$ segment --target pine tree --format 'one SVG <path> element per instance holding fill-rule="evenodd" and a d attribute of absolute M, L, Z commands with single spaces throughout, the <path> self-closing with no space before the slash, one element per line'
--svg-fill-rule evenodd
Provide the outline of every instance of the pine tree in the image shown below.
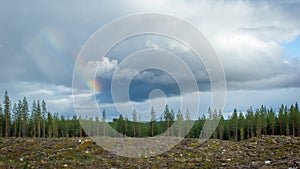
<path fill-rule="evenodd" d="M 276 119 L 275 114 L 272 108 L 270 108 L 268 112 L 268 119 L 269 127 L 271 131 L 271 135 L 275 135 L 275 131 Z"/>
<path fill-rule="evenodd" d="M 255 113 L 255 117 L 256 125 L 255 124 L 256 130 L 256 136 L 259 137 L 261 136 L 262 126 L 262 122 L 260 113 L 259 109 L 256 109 Z"/>
<path fill-rule="evenodd" d="M 242 112 L 240 112 L 239 115 L 238 119 L 239 123 L 240 135 L 240 140 L 243 141 L 244 140 L 245 132 L 244 130 L 245 120 L 244 116 Z"/>
<path fill-rule="evenodd" d="M 125 131 L 124 134 L 125 132 L 125 137 L 130 136 L 130 134 L 128 130 L 129 119 L 127 115 L 126 114 L 124 119 L 125 121 Z"/>
<path fill-rule="evenodd" d="M 155 125 L 156 119 L 155 121 L 156 117 L 156 114 L 153 105 L 151 108 L 151 113 L 150 111 L 151 117 L 151 136 L 153 137 L 155 134 L 155 129 L 154 131 L 155 127 Z"/>
<path fill-rule="evenodd" d="M 261 116 L 260 120 L 261 118 L 261 123 L 263 131 L 263 134 L 266 135 L 267 133 L 266 134 L 267 128 L 267 114 L 266 107 L 262 105 L 259 111 L 260 111 L 260 116 Z"/>
<path fill-rule="evenodd" d="M 102 132 L 103 136 L 106 136 L 106 124 L 105 126 L 106 118 L 106 111 L 107 110 L 103 109 L 102 114 L 102 123 L 101 121 L 102 125 Z"/>
<path fill-rule="evenodd" d="M 42 133 L 42 137 L 45 138 L 46 136 L 46 118 L 47 110 L 45 101 L 43 99 L 42 104 L 41 117 L 43 126 Z"/>
<path fill-rule="evenodd" d="M 289 114 L 287 106 L 285 106 L 284 109 L 284 116 L 285 128 L 285 132 L 286 136 L 289 136 L 290 134 L 290 123 L 289 125 L 290 121 L 289 123 L 290 117 L 289 119 Z"/>
<path fill-rule="evenodd" d="M 51 138 L 53 133 L 53 120 L 52 116 L 50 112 L 48 112 L 47 115 L 47 119 L 48 133 L 48 137 Z"/>
<path fill-rule="evenodd" d="M 141 121 L 142 123 L 142 119 L 140 114 L 138 117 L 137 129 L 138 133 L 138 137 L 142 137 L 143 136 L 143 132 L 141 124 L 142 124 Z"/>
<path fill-rule="evenodd" d="M 61 114 L 59 121 L 58 130 L 61 137 L 66 137 L 66 121 L 64 116 L 62 115 Z M 95 134 L 95 132 L 90 132 L 90 134 Z M 92 121 L 87 124 L 93 124 Z M 95 129 L 94 125 L 93 127 L 88 127 L 94 129 Z"/>
<path fill-rule="evenodd" d="M 58 115 L 59 117 L 58 113 L 54 113 L 53 118 L 53 125 L 52 123 L 53 127 L 53 137 L 56 137 L 56 139 L 59 135 L 59 131 L 58 133 L 59 129 L 58 130 L 59 126 L 59 119 Z"/>
<path fill-rule="evenodd" d="M 137 123 L 136 125 L 137 121 L 137 113 L 135 109 L 134 109 L 132 114 L 133 122 L 133 137 L 136 137 L 136 131 L 137 129 L 136 127 Z"/>
<path fill-rule="evenodd" d="M 253 111 L 251 106 L 247 111 L 246 118 L 248 131 L 247 134 L 248 139 L 250 137 L 254 137 L 254 116 Z"/>
<path fill-rule="evenodd" d="M 172 108 L 170 112 L 170 124 L 169 127 L 171 127 L 173 124 L 175 120 L 175 113 L 174 113 L 174 110 Z M 171 131 L 171 136 L 174 136 L 174 130 L 171 130 L 171 128 L 170 128 L 170 131 Z M 174 128 L 173 128 L 174 129 Z"/>
<path fill-rule="evenodd" d="M 0 139 L 3 135 L 4 123 L 4 116 L 2 110 L 3 112 L 2 107 L 2 106 L 0 102 Z"/>
<path fill-rule="evenodd" d="M 19 100 L 18 103 L 17 110 L 16 119 L 17 131 L 16 135 L 18 135 L 18 137 L 21 137 L 22 133 L 22 107 L 23 105 L 21 100 Z"/>
<path fill-rule="evenodd" d="M 13 137 L 16 137 L 17 133 L 17 105 L 18 104 L 14 103 L 12 111 L 12 115 L 13 129 Z"/>
<path fill-rule="evenodd" d="M 176 121 L 177 127 L 177 132 L 179 133 L 175 134 L 179 137 L 182 137 L 182 133 L 183 123 L 184 118 L 183 120 L 183 116 L 180 110 L 179 109 L 176 117 L 177 123 Z"/>
<path fill-rule="evenodd" d="M 297 118 L 296 124 L 298 133 L 297 136 L 300 136 L 300 114 L 299 109 L 297 101 L 295 104 L 295 111 Z"/>
<path fill-rule="evenodd" d="M 39 139 L 41 136 L 41 107 L 39 99 L 37 102 L 36 112 L 37 114 L 37 120 L 38 134 Z"/>
<path fill-rule="evenodd" d="M 218 127 L 214 125 L 217 124 L 218 118 L 219 118 L 216 108 L 213 112 L 212 126 L 213 124 L 212 128 L 215 129 Z M 214 130 L 213 133 L 213 138 L 216 139 L 217 139 L 218 135 L 218 130 Z"/>
<path fill-rule="evenodd" d="M 124 115 L 120 114 L 118 119 L 117 122 L 117 131 L 122 134 L 125 135 L 125 131 L 124 128 L 125 130 L 125 125 L 123 116 Z"/>
<path fill-rule="evenodd" d="M 210 107 L 208 109 L 207 115 L 208 114 L 207 122 L 208 121 L 209 121 L 208 125 L 209 123 L 209 127 L 208 130 L 206 134 L 212 135 L 211 134 L 213 133 L 212 128 L 213 128 L 212 123 L 213 117 L 213 113 Z"/>
<path fill-rule="evenodd" d="M 166 128 L 167 132 L 167 136 L 170 136 L 170 127 L 174 121 L 175 115 L 174 116 L 174 112 L 172 109 L 170 113 L 169 109 L 167 104 L 165 107 L 164 114 L 164 118 L 167 123 Z"/>
<path fill-rule="evenodd" d="M 292 104 L 289 111 L 290 115 L 289 114 L 290 118 L 290 123 L 292 130 L 292 135 L 295 136 L 296 136 L 296 130 L 298 122 L 298 119 L 299 113 L 297 109 L 298 109 L 296 106 L 295 104 L 295 106 Z"/>
<path fill-rule="evenodd" d="M 82 137 L 83 136 L 83 132 L 82 127 L 79 122 L 82 120 L 80 115 L 79 117 L 78 125 L 79 127 L 79 137 Z"/>
<path fill-rule="evenodd" d="M 190 132 L 187 131 L 193 126 L 192 125 L 190 113 L 188 108 L 186 109 L 185 118 L 186 122 L 185 125 L 185 129 L 186 131 L 185 131 L 187 134 L 187 136 L 185 137 L 190 138 Z M 205 119 L 205 114 L 204 117 Z"/>
<path fill-rule="evenodd" d="M 235 108 L 234 111 L 232 115 L 231 121 L 232 125 L 230 126 L 234 127 L 231 129 L 233 129 L 234 137 L 235 141 L 238 141 L 238 116 L 237 111 Z"/>
<path fill-rule="evenodd" d="M 278 117 L 278 121 L 280 128 L 280 135 L 283 135 L 284 133 L 285 122 L 284 119 L 285 121 L 284 116 L 284 105 L 282 104 L 279 110 Z"/>
<path fill-rule="evenodd" d="M 32 124 L 32 128 L 33 126 L 32 131 L 33 129 L 32 133 L 33 137 L 36 137 L 37 135 L 36 130 L 37 132 L 36 128 L 37 124 L 36 123 L 37 117 L 36 108 L 37 110 L 35 99 L 32 104 L 31 111 L 31 115 L 30 120 Z"/>
<path fill-rule="evenodd" d="M 28 116 L 29 116 L 28 113 L 29 112 L 28 103 L 26 99 L 26 97 L 24 97 L 22 103 L 22 111 L 21 109 L 22 115 L 22 134 L 23 138 L 25 136 L 26 138 L 27 134 L 27 130 Z"/>
<path fill-rule="evenodd" d="M 170 114 L 169 109 L 167 104 L 165 107 L 164 114 L 164 118 L 167 123 L 166 129 L 167 131 L 167 136 L 169 136 L 169 132 L 170 122 Z"/>
<path fill-rule="evenodd" d="M 219 139 L 223 140 L 224 136 L 223 138 L 224 134 L 224 120 L 221 110 L 219 110 L 219 112 L 218 116 L 220 117 L 219 126 L 218 125 L 219 131 Z"/>
<path fill-rule="evenodd" d="M 4 108 L 5 128 L 5 137 L 9 137 L 10 135 L 10 130 L 11 114 L 11 101 L 7 93 L 7 91 L 5 91 L 4 99 L 3 104 Z"/>

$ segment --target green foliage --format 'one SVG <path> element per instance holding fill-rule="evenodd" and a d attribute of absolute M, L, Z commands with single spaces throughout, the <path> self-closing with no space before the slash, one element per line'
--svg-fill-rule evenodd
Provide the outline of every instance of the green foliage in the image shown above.
<path fill-rule="evenodd" d="M 5 127 L 5 137 L 9 137 L 10 135 L 11 118 L 11 101 L 8 95 L 7 91 L 5 91 L 4 99 L 3 101 L 4 111 Z"/>
<path fill-rule="evenodd" d="M 133 110 L 131 120 L 122 114 L 110 121 L 106 122 L 107 115 L 105 110 L 102 111 L 102 117 L 100 122 L 100 117 L 87 117 L 83 118 L 74 116 L 72 118 L 66 117 L 57 113 L 52 113 L 48 111 L 45 100 L 41 102 L 38 100 L 32 102 L 31 113 L 29 113 L 28 103 L 26 97 L 13 104 L 13 108 L 11 108 L 11 101 L 6 91 L 4 95 L 3 105 L 0 104 L 0 137 L 6 136 L 23 137 L 71 137 L 88 136 L 82 128 L 79 121 L 86 122 L 89 126 L 87 132 L 93 135 L 107 135 L 105 125 L 99 125 L 106 123 L 125 136 L 134 137 L 150 137 L 163 133 L 167 136 L 175 136 L 182 137 L 184 133 L 187 133 L 186 137 L 199 138 L 200 134 L 206 135 L 208 133 L 202 132 L 202 128 L 207 120 L 220 123 L 210 123 L 209 131 L 214 139 L 221 139 L 238 141 L 253 137 L 259 137 L 262 135 L 287 135 L 300 136 L 300 115 L 298 103 L 293 104 L 289 106 L 281 105 L 277 113 L 272 107 L 262 106 L 254 111 L 251 106 L 245 114 L 234 109 L 231 115 L 225 120 L 220 109 L 219 111 L 209 108 L 206 114 L 207 118 L 204 114 L 196 120 L 191 118 L 188 108 L 184 114 L 179 109 L 176 116 L 173 109 L 169 109 L 169 105 L 166 105 L 163 114 L 157 119 L 154 107 L 151 108 L 149 121 L 142 122 L 136 111 Z M 175 123 L 171 130 L 167 130 Z"/>

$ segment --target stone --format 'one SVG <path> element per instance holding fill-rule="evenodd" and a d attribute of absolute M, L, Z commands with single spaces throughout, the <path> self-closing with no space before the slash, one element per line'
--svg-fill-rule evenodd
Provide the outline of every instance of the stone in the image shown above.
<path fill-rule="evenodd" d="M 265 161 L 266 166 L 267 165 L 271 164 L 271 161 L 267 160 L 268 161 Z"/>

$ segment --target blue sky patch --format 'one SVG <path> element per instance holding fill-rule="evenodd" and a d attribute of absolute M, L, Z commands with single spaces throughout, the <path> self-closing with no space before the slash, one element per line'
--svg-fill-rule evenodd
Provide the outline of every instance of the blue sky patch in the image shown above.
<path fill-rule="evenodd" d="M 285 55 L 289 57 L 300 57 L 300 36 L 298 36 L 294 41 L 287 43 L 283 43 L 282 45 L 285 49 Z"/>

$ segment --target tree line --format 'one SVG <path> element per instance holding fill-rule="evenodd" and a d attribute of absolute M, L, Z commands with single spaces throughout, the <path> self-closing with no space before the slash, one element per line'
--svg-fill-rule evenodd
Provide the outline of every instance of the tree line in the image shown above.
<path fill-rule="evenodd" d="M 108 135 L 106 128 L 98 124 L 107 123 L 113 128 L 125 136 L 132 137 L 152 137 L 164 133 L 164 136 L 184 136 L 190 138 L 199 138 L 202 129 L 206 121 L 210 121 L 219 120 L 218 126 L 210 126 L 215 129 L 210 137 L 215 139 L 230 140 L 238 141 L 253 137 L 259 137 L 262 135 L 275 135 L 300 136 L 300 114 L 298 104 L 296 103 L 289 106 L 283 105 L 276 111 L 271 107 L 262 106 L 256 109 L 250 108 L 244 113 L 235 109 L 227 119 L 224 119 L 221 111 L 208 108 L 208 112 L 196 120 L 191 119 L 188 108 L 184 113 L 179 109 L 176 114 L 174 109 L 170 109 L 166 104 L 163 114 L 157 118 L 155 110 L 152 106 L 150 113 L 151 119 L 148 121 L 142 121 L 135 110 L 133 110 L 131 118 L 125 115 L 121 114 L 116 118 L 111 121 L 106 120 L 107 113 L 104 109 L 102 114 L 97 117 L 78 117 L 74 116 L 70 118 L 56 113 L 52 113 L 47 110 L 46 101 L 33 101 L 30 109 L 26 97 L 13 104 L 12 104 L 6 90 L 4 97 L 2 106 L 0 103 L 0 137 L 38 137 L 42 138 L 49 137 L 83 137 L 88 135 L 95 136 L 101 135 L 103 136 Z M 89 125 L 86 132 L 81 128 L 80 121 L 85 122 Z"/>
<path fill-rule="evenodd" d="M 3 102 L 3 107 L 0 102 L 0 137 L 37 137 L 41 138 L 50 137 L 67 137 L 71 136 L 76 137 L 80 136 L 85 136 L 80 126 L 79 119 L 75 116 L 70 119 L 66 119 L 62 114 L 60 117 L 58 113 L 52 113 L 47 110 L 46 102 L 43 100 L 33 100 L 31 107 L 28 103 L 26 97 L 13 104 L 6 90 L 5 92 Z"/>

